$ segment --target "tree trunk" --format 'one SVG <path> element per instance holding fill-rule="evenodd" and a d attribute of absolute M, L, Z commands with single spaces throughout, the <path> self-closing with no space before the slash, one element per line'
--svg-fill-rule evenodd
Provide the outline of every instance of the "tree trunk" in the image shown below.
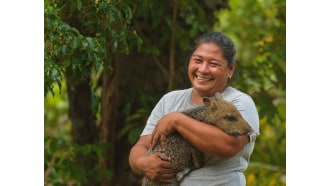
<path fill-rule="evenodd" d="M 93 144 L 98 141 L 98 134 L 96 126 L 95 117 L 92 111 L 91 104 L 91 96 L 90 77 L 84 77 L 78 72 L 74 72 L 67 68 L 66 73 L 67 90 L 69 105 L 69 109 L 68 113 L 69 117 L 72 122 L 72 126 L 71 133 L 73 142 L 79 146 L 77 147 L 83 147 L 84 145 Z M 75 160 L 85 174 L 86 182 L 80 184 L 88 186 L 92 185 L 97 185 L 97 178 L 93 175 L 92 170 L 95 169 L 98 163 L 96 155 L 92 153 L 87 155 L 78 150 L 75 155 Z"/>
<path fill-rule="evenodd" d="M 101 160 L 101 164 L 102 168 L 111 171 L 111 177 L 104 177 L 106 176 L 101 177 L 101 186 L 107 186 L 114 185 L 116 176 L 114 175 L 115 171 L 115 161 L 114 163 L 115 155 L 114 151 L 115 147 L 115 134 L 117 118 L 118 110 L 117 111 L 118 97 L 118 90 L 119 78 L 118 80 L 119 73 L 119 69 L 118 60 L 115 54 L 112 61 L 112 71 L 104 70 L 102 77 L 102 84 L 101 107 L 101 114 L 100 135 L 100 139 L 101 143 L 109 143 L 112 145 L 108 148 L 104 148 L 105 156 Z"/>

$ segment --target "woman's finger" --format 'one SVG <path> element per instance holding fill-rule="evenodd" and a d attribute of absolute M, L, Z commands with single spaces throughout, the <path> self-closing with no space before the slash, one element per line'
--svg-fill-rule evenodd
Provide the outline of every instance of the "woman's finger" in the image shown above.
<path fill-rule="evenodd" d="M 157 152 L 157 155 L 161 160 L 168 161 L 171 159 L 165 155 L 167 154 Z M 168 166 L 162 166 L 165 168 L 171 168 L 171 167 L 170 163 Z"/>
<path fill-rule="evenodd" d="M 171 183 L 175 178 L 175 173 L 172 173 L 168 174 L 164 174 L 159 178 L 160 182 L 165 183 Z"/>
<path fill-rule="evenodd" d="M 159 140 L 159 136 L 157 132 L 154 132 L 157 130 L 154 130 L 154 131 L 151 138 L 151 146 L 153 150 L 157 144 L 158 140 Z"/>
<path fill-rule="evenodd" d="M 164 134 L 162 135 L 161 136 L 161 140 L 162 150 L 165 151 L 166 147 L 166 135 Z"/>

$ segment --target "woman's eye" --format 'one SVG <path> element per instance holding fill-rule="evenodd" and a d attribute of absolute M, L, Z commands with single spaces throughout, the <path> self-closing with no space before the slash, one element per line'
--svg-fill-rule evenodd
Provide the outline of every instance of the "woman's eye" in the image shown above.
<path fill-rule="evenodd" d="M 210 66 L 215 67 L 220 66 L 218 63 L 210 63 Z"/>
<path fill-rule="evenodd" d="M 200 59 L 195 59 L 193 60 L 197 63 L 202 63 L 202 60 Z"/>

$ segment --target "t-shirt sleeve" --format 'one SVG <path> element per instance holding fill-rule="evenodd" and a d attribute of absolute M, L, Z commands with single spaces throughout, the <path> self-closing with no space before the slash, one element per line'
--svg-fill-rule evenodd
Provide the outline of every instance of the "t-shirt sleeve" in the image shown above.
<path fill-rule="evenodd" d="M 160 118 L 162 118 L 164 115 L 164 107 L 165 97 L 162 97 L 156 105 L 152 111 L 148 119 L 144 129 L 142 132 L 141 136 L 146 135 L 148 135 L 152 133 L 156 125 Z"/>
<path fill-rule="evenodd" d="M 242 94 L 233 99 L 232 102 L 237 108 L 243 117 L 251 127 L 253 129 L 253 133 L 252 134 L 254 140 L 259 134 L 259 118 L 257 110 L 254 102 L 250 96 L 245 94 Z"/>
<path fill-rule="evenodd" d="M 191 97 L 186 95 L 190 95 L 191 89 L 185 89 L 183 90 L 173 91 L 166 94 L 161 98 L 152 111 L 148 119 L 144 129 L 142 132 L 141 136 L 144 135 L 148 135 L 152 133 L 156 125 L 161 118 L 165 115 L 171 112 L 178 111 L 179 111 L 186 108 L 187 99 Z"/>

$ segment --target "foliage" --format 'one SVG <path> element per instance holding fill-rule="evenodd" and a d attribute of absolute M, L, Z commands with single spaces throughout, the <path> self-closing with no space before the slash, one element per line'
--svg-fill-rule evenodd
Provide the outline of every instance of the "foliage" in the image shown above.
<path fill-rule="evenodd" d="M 258 162 L 251 162 L 250 161 L 248 170 L 245 172 L 247 185 L 256 185 L 281 186 L 285 186 L 286 184 L 286 178 L 285 171 L 283 167 L 279 167 L 272 165 L 267 164 Z"/>
<path fill-rule="evenodd" d="M 101 0 L 99 1 L 74 1 L 50 0 L 45 2 L 45 8 L 44 12 L 45 22 L 44 26 L 45 38 L 45 49 L 44 54 L 45 58 L 44 62 L 45 96 L 49 91 L 53 94 L 54 83 L 60 86 L 66 69 L 70 69 L 74 72 L 79 72 L 83 78 L 91 76 L 90 71 L 91 67 L 97 73 L 102 65 L 110 68 L 110 60 L 105 56 L 115 52 L 122 52 L 127 53 L 132 46 L 140 44 L 141 42 L 135 31 L 130 26 L 130 22 L 133 13 L 129 1 L 112 1 L 110 2 Z"/>
<path fill-rule="evenodd" d="M 249 93 L 255 101 L 258 109 L 260 120 L 260 130 L 261 134 L 257 139 L 249 168 L 246 172 L 248 185 L 285 185 L 285 181 L 286 153 L 285 149 L 286 145 L 285 108 L 285 89 L 286 85 L 285 66 L 285 1 L 275 0 L 263 0 L 257 1 L 247 0 L 248 1 L 230 0 L 232 11 L 224 11 L 219 13 L 219 24 L 214 27 L 228 34 L 238 45 L 238 66 L 233 84 L 237 87 Z M 260 176 L 264 178 L 259 181 Z M 244 17 L 249 19 L 242 19 Z"/>
<path fill-rule="evenodd" d="M 128 139 L 128 142 L 133 146 L 138 139 L 144 127 L 145 126 L 140 124 L 142 123 L 146 123 L 151 110 L 158 100 L 155 99 L 155 97 L 150 95 L 146 93 L 142 93 L 137 101 L 137 105 L 141 105 L 135 112 L 131 105 L 134 104 L 135 100 L 128 99 L 124 108 L 124 116 L 125 120 L 124 122 L 124 126 L 120 131 L 117 138 L 121 138 L 127 135 Z"/>
<path fill-rule="evenodd" d="M 98 143 L 82 145 L 77 145 L 72 142 L 70 134 L 71 127 L 71 123 L 67 116 L 68 104 L 67 95 L 63 93 L 60 93 L 59 86 L 54 86 L 54 97 L 48 94 L 45 98 L 45 113 L 44 118 L 45 126 L 44 149 L 44 169 L 45 175 L 44 181 L 46 186 L 61 185 L 81 185 L 85 180 L 88 175 L 92 175 L 94 177 L 106 176 L 111 178 L 111 171 L 97 167 L 94 169 L 87 172 L 83 170 L 79 163 L 76 162 L 75 157 L 75 153 L 80 153 L 86 156 L 93 155 L 98 159 L 104 157 L 103 149 L 110 146 L 110 144 L 103 143 L 103 144 Z M 66 92 L 66 83 L 61 81 L 62 86 L 61 91 Z"/>
<path fill-rule="evenodd" d="M 90 78 L 99 74 L 101 70 L 111 71 L 111 61 L 113 53 L 127 53 L 133 47 L 138 46 L 141 42 L 135 31 L 131 26 L 131 21 L 135 4 L 128 1 L 109 1 L 105 0 L 89 1 L 91 0 L 83 1 L 46 0 L 44 8 L 44 47 L 44 94 L 46 99 L 45 108 L 45 121 L 46 129 L 55 128 L 57 127 L 52 118 L 61 117 L 48 103 L 53 102 L 54 103 L 56 99 L 57 87 L 62 90 L 64 81 L 70 76 L 70 83 L 79 84 L 79 81 Z M 110 146 L 106 143 L 104 144 L 92 143 L 75 145 L 70 137 L 71 127 L 79 125 L 79 123 L 71 123 L 66 120 L 62 123 L 65 130 L 60 132 L 55 132 L 51 130 L 46 130 L 45 145 L 45 181 L 47 184 L 64 185 L 72 182 L 85 185 L 89 183 L 87 179 L 92 178 L 109 177 L 109 170 L 101 170 L 98 165 L 93 169 L 87 171 L 83 164 L 89 165 L 88 158 L 93 162 L 97 162 L 104 157 L 100 152 Z M 97 95 L 93 94 L 91 100 L 91 106 L 95 115 L 100 104 L 97 100 Z M 54 99 L 52 100 L 47 97 L 50 91 Z M 77 163 L 81 159 L 87 160 L 86 161 Z M 68 112 L 67 107 L 62 110 Z M 62 113 L 65 117 L 67 119 L 67 114 Z M 90 90 L 92 90 L 92 85 L 89 86 Z M 79 74 L 76 80 L 76 74 Z M 65 100 L 69 100 L 64 96 Z"/>
<path fill-rule="evenodd" d="M 75 155 L 77 152 L 87 156 L 94 154 L 94 158 L 97 160 L 104 157 L 103 150 L 105 147 L 109 147 L 109 144 L 87 144 L 82 146 L 74 144 L 69 140 L 65 140 L 64 138 L 57 138 L 46 136 L 44 142 L 45 140 L 45 148 L 44 152 L 45 164 L 44 171 L 45 169 L 45 185 L 49 186 L 56 185 L 75 185 L 79 186 L 82 183 L 86 182 L 86 178 L 90 176 L 97 177 L 104 176 L 111 177 L 111 172 L 102 168 L 98 166 L 93 169 L 87 171 L 83 169 L 80 165 L 80 163 L 75 160 Z"/>
<path fill-rule="evenodd" d="M 44 99 L 44 130 L 45 135 L 50 136 L 57 137 L 61 136 L 61 138 L 65 138 L 65 141 L 69 139 L 68 133 L 69 134 L 71 126 L 71 124 L 68 119 L 68 106 L 67 95 L 63 93 L 60 92 L 60 90 L 59 86 L 56 86 L 53 88 L 54 96 L 51 96 L 49 93 Z M 61 88 L 62 92 L 66 92 L 66 85 L 63 81 L 61 84 L 62 86 Z"/>
<path fill-rule="evenodd" d="M 100 150 L 110 144 L 87 144 L 79 147 L 72 143 L 70 136 L 71 124 L 67 115 L 68 108 L 66 90 L 66 83 L 64 77 L 67 70 L 74 71 L 86 77 L 92 77 L 93 81 L 91 87 L 96 87 L 92 100 L 95 113 L 100 107 L 98 96 L 100 96 L 100 76 L 103 70 L 111 70 L 112 55 L 117 52 L 124 54 L 120 59 L 120 84 L 118 88 L 120 96 L 117 112 L 119 125 L 116 130 L 116 137 L 117 141 L 134 144 L 143 128 L 149 114 L 161 95 L 168 91 L 169 77 L 172 72 L 174 85 L 172 89 L 187 88 L 190 84 L 186 72 L 186 58 L 193 40 L 197 35 L 212 29 L 214 15 L 219 18 L 219 24 L 215 25 L 213 29 L 221 31 L 230 36 L 238 46 L 238 66 L 232 82 L 233 86 L 251 94 L 256 103 L 260 116 L 260 128 L 261 134 L 258 138 L 246 173 L 248 185 L 285 185 L 285 134 L 285 1 L 275 0 L 244 1 L 234 0 L 229 0 L 231 11 L 224 10 L 214 14 L 214 9 L 210 9 L 205 6 L 204 1 L 190 0 L 156 1 L 100 0 L 93 1 L 89 0 L 83 1 L 45 0 L 45 60 L 44 64 L 45 100 L 45 172 L 50 171 L 44 183 L 48 185 L 63 185 L 71 183 L 77 185 L 84 181 L 84 177 L 92 175 L 98 178 L 103 175 L 115 175 L 107 170 L 94 169 L 89 172 L 82 172 L 80 167 L 74 160 L 74 152 L 80 152 L 84 154 L 95 154 L 95 158 L 100 159 L 104 155 Z M 126 157 L 130 146 L 115 145 L 118 158 L 117 165 L 123 167 L 120 171 L 120 177 L 115 178 L 118 185 L 127 185 L 127 177 L 129 170 Z M 178 8 L 175 20 L 173 17 L 174 7 Z M 174 70 L 170 68 L 171 59 L 174 63 Z M 97 117 L 97 124 L 101 119 Z M 135 45 L 141 47 L 134 49 Z"/>
<path fill-rule="evenodd" d="M 45 59 L 44 69 L 45 75 L 45 95 L 50 91 L 54 96 L 54 83 L 55 81 L 60 88 L 61 86 L 61 80 L 63 79 L 65 68 L 69 67 L 73 69 L 81 72 L 82 76 L 90 76 L 89 72 L 85 70 L 92 62 L 95 62 L 96 70 L 97 70 L 101 63 L 105 52 L 104 47 L 100 46 L 105 44 L 103 39 L 101 38 L 83 37 L 80 33 L 76 28 L 72 27 L 66 23 L 61 20 L 53 9 L 49 8 L 49 11 L 46 7 L 45 12 L 45 34 L 45 55 L 44 53 Z M 86 62 L 85 64 L 81 62 Z"/>

